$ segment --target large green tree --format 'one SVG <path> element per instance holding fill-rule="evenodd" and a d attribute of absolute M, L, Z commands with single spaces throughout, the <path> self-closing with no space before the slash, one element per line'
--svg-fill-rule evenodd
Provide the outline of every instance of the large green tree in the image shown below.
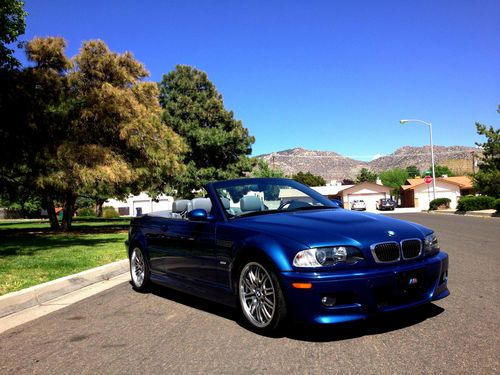
<path fill-rule="evenodd" d="M 441 177 L 445 175 L 449 177 L 455 176 L 454 175 L 454 173 L 450 170 L 448 166 L 442 165 L 435 165 L 435 174 L 436 178 Z M 432 166 L 428 166 L 430 167 L 422 174 L 422 177 L 425 177 L 427 175 L 432 175 Z M 426 172 L 430 171 L 430 173 Z"/>
<path fill-rule="evenodd" d="M 285 173 L 280 169 L 276 168 L 272 168 L 266 160 L 261 159 L 257 159 L 256 164 L 254 168 L 251 173 L 251 177 L 268 178 L 282 178 L 286 177 Z"/>
<path fill-rule="evenodd" d="M 362 168 L 356 177 L 355 183 L 359 183 L 366 182 L 371 182 L 375 183 L 377 179 L 377 174 L 371 171 L 366 168 Z"/>
<path fill-rule="evenodd" d="M 293 179 L 305 185 L 310 186 L 324 186 L 327 184 L 326 183 L 325 179 L 321 176 L 312 174 L 313 173 L 299 171 L 298 173 L 293 175 L 292 178 Z"/>
<path fill-rule="evenodd" d="M 420 170 L 415 166 L 408 166 L 406 169 L 407 174 L 408 172 L 409 178 L 414 178 L 421 175 Z"/>
<path fill-rule="evenodd" d="M 12 165 L 19 170 L 13 177 L 19 177 L 22 170 L 28 171 L 29 178 L 23 178 L 21 182 L 39 193 L 48 211 L 53 229 L 60 227 L 54 212 L 55 203 L 64 206 L 62 229 L 69 231 L 77 197 L 81 192 L 107 193 L 111 196 L 129 191 L 148 191 L 153 193 L 161 191 L 172 175 L 182 171 L 181 157 L 185 147 L 180 137 L 161 121 L 161 108 L 158 101 L 159 92 L 156 83 L 142 81 L 148 74 L 143 65 L 133 58 L 130 53 L 118 54 L 110 51 L 104 42 L 97 40 L 83 43 L 81 50 L 73 60 L 69 60 L 64 54 L 65 42 L 62 38 L 35 38 L 27 44 L 27 56 L 35 65 L 22 71 L 19 78 L 19 91 L 25 94 L 28 103 L 23 121 L 13 122 L 6 136 L 10 140 L 19 140 L 23 147 L 14 153 Z"/>
<path fill-rule="evenodd" d="M 478 165 L 480 170 L 473 176 L 474 186 L 479 193 L 486 195 L 488 195 L 499 198 L 500 196 L 500 129 L 496 129 L 492 126 L 488 127 L 480 123 L 476 123 L 477 133 L 486 137 L 486 142 L 476 144 L 483 148 L 483 152 L 482 157 Z M 500 104 L 497 111 L 500 113 Z"/>
<path fill-rule="evenodd" d="M 393 168 L 395 169 L 388 170 L 380 173 L 380 177 L 382 184 L 386 186 L 391 187 L 391 194 L 396 197 L 399 197 L 400 188 L 410 176 L 407 170 L 402 169 L 398 168 Z"/>
<path fill-rule="evenodd" d="M 12 55 L 15 51 L 9 46 L 14 43 L 15 43 L 20 35 L 24 34 L 26 25 L 25 22 L 26 13 L 23 8 L 25 2 L 16 0 L 0 0 L 0 69 L 11 69 L 19 66 L 18 60 Z M 22 43 L 18 42 L 17 47 L 22 48 Z"/>
<path fill-rule="evenodd" d="M 201 188 L 204 183 L 215 180 L 239 177 L 252 170 L 253 162 L 249 157 L 254 139 L 240 121 L 235 119 L 233 112 L 225 109 L 222 97 L 214 85 L 208 78 L 206 73 L 189 66 L 179 65 L 175 70 L 165 75 L 159 84 L 160 90 L 160 102 L 164 110 L 163 115 L 164 122 L 185 139 L 189 149 L 183 159 L 187 167 L 185 173 L 176 176 L 173 185 L 179 195 L 186 197 L 194 196 L 193 190 Z"/>

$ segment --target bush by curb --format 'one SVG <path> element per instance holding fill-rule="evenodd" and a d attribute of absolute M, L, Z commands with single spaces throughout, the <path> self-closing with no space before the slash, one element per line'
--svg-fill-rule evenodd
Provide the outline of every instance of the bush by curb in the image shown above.
<path fill-rule="evenodd" d="M 457 205 L 457 211 L 475 211 L 488 209 L 492 209 L 496 208 L 495 206 L 496 202 L 495 198 L 487 196 L 465 196 L 461 197 Z"/>
<path fill-rule="evenodd" d="M 436 210 L 440 208 L 449 208 L 450 206 L 451 200 L 448 198 L 439 198 L 432 200 L 429 205 L 429 210 Z"/>

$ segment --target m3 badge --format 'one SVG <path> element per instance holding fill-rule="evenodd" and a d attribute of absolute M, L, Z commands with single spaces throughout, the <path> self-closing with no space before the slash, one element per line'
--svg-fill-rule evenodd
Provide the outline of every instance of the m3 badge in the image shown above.
<path fill-rule="evenodd" d="M 418 283 L 418 278 L 414 277 L 413 278 L 409 278 L 408 283 L 408 285 L 414 285 Z"/>

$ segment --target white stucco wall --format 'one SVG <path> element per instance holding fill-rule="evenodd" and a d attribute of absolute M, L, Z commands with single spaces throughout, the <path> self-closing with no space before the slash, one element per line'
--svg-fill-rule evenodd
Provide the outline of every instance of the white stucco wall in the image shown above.
<path fill-rule="evenodd" d="M 451 208 L 455 209 L 457 205 L 458 200 L 460 196 L 460 191 L 459 186 L 453 184 L 440 181 L 436 181 L 436 198 L 447 198 L 451 200 L 450 207 Z M 415 187 L 415 207 L 420 208 L 424 210 L 429 208 L 429 204 L 433 199 L 433 189 L 432 184 L 423 184 Z"/>
<path fill-rule="evenodd" d="M 137 216 L 137 208 L 142 208 L 142 214 L 158 211 L 171 210 L 173 201 L 173 197 L 164 195 L 159 196 L 157 201 L 155 201 L 145 193 L 140 194 L 135 196 L 130 196 L 126 201 L 121 201 L 113 199 L 109 199 L 104 205 L 113 207 L 117 210 L 121 207 L 129 207 L 129 216 Z"/>

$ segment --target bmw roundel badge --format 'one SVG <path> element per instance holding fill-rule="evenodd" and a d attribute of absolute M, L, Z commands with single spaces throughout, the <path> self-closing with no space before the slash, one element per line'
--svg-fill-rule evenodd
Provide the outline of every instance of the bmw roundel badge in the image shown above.
<path fill-rule="evenodd" d="M 391 237 L 395 236 L 395 232 L 391 230 L 388 230 L 387 233 L 389 237 Z"/>

